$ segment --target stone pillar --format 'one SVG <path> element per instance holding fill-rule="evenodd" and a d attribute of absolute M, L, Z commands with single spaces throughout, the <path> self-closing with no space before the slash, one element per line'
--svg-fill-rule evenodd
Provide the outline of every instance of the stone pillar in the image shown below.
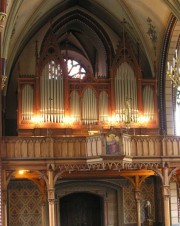
<path fill-rule="evenodd" d="M 165 226 L 170 226 L 170 211 L 169 207 L 170 195 L 170 191 L 169 193 L 170 189 L 169 182 L 168 171 L 168 167 L 165 166 L 163 169 L 163 188 L 162 186 L 163 192 L 163 196 L 164 212 L 164 220 Z"/>
<path fill-rule="evenodd" d="M 54 175 L 52 167 L 50 165 L 48 172 L 48 198 L 49 214 L 49 226 L 55 226 L 55 196 L 54 181 Z"/>
<path fill-rule="evenodd" d="M 135 196 L 136 204 L 137 218 L 137 226 L 141 226 L 141 212 L 140 201 L 141 193 L 140 189 L 136 188 L 135 191 Z"/>

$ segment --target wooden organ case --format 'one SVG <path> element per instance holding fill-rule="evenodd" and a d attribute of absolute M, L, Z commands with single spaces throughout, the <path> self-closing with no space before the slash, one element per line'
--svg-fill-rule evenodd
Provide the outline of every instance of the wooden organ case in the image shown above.
<path fill-rule="evenodd" d="M 130 131 L 132 128 L 136 129 L 137 133 L 141 133 L 142 127 L 156 132 L 158 127 L 157 106 L 157 96 L 156 79 L 147 79 L 143 78 L 140 65 L 139 65 L 131 47 L 126 43 L 125 47 L 120 44 L 117 49 L 116 54 L 108 70 L 109 74 L 101 76 L 96 76 L 87 69 L 83 77 L 77 73 L 75 77 L 69 76 L 68 65 L 68 61 L 62 53 L 60 47 L 58 46 L 56 37 L 51 35 L 43 44 L 40 53 L 38 57 L 36 45 L 36 68 L 35 75 L 19 75 L 18 84 L 18 131 L 19 135 L 40 135 L 44 136 L 49 135 L 85 135 L 97 133 L 108 132 L 111 128 L 118 129 L 125 128 Z"/>

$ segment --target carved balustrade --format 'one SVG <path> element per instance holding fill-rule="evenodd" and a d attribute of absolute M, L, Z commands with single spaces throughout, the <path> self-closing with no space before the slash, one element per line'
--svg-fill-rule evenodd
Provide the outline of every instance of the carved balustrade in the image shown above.
<path fill-rule="evenodd" d="M 100 136 L 86 137 L 60 136 L 62 137 L 3 137 L 1 141 L 1 154 L 2 158 L 13 158 L 11 159 L 18 158 L 24 159 L 37 158 L 80 158 L 90 156 L 98 156 L 103 154 L 104 138 Z"/>
<path fill-rule="evenodd" d="M 73 136 L 49 137 L 2 137 L 0 146 L 1 150 L 1 154 L 2 158 L 11 159 L 36 159 L 41 158 L 45 159 L 52 158 L 58 159 L 59 158 L 65 159 L 78 158 L 84 158 L 100 156 L 106 156 L 106 140 L 105 136 L 101 135 L 96 136 L 81 137 Z M 180 156 L 180 137 L 170 136 L 144 136 L 146 135 L 133 136 L 124 134 L 120 140 L 120 151 L 118 155 L 137 157 L 160 157 L 166 156 L 173 157 Z"/>

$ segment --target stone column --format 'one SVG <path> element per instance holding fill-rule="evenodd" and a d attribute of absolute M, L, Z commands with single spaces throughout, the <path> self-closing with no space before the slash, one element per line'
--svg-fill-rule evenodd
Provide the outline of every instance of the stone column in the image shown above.
<path fill-rule="evenodd" d="M 140 203 L 141 193 L 140 189 L 136 188 L 135 191 L 135 196 L 136 204 L 137 218 L 137 226 L 141 226 L 141 212 Z"/>
<path fill-rule="evenodd" d="M 162 186 L 163 191 L 163 195 L 164 211 L 164 220 L 165 226 L 170 226 L 170 211 L 169 207 L 170 195 L 170 191 L 169 193 L 170 189 L 169 182 L 168 171 L 168 167 L 165 166 L 163 169 L 163 188 Z"/>
<path fill-rule="evenodd" d="M 50 165 L 48 172 L 48 198 L 49 214 L 49 226 L 55 226 L 55 196 L 54 181 L 54 175 L 52 167 Z"/>

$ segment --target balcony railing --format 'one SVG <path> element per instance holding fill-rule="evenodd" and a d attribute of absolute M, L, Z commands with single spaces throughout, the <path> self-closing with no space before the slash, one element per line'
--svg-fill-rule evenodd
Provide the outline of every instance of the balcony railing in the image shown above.
<path fill-rule="evenodd" d="M 54 158 L 58 159 L 60 158 L 64 159 L 79 158 L 88 158 L 100 156 L 110 156 L 106 152 L 106 137 L 103 135 L 96 136 L 80 137 L 73 136 L 51 137 L 3 137 L 1 140 L 1 157 L 4 159 L 45 159 Z M 167 156 L 172 157 L 180 156 L 180 137 L 170 136 L 147 136 L 143 135 L 137 136 L 133 136 L 124 134 L 120 138 L 120 152 L 115 154 L 118 155 L 134 157 L 163 157 Z"/>

